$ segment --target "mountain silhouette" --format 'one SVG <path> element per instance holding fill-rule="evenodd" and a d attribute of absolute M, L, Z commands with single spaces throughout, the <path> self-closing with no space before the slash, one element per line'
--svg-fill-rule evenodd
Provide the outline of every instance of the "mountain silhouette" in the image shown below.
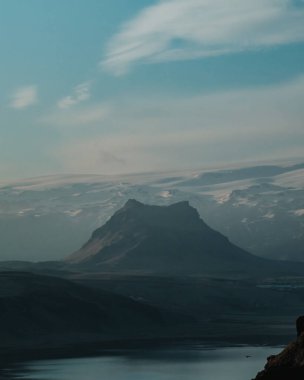
<path fill-rule="evenodd" d="M 236 275 L 254 275 L 275 272 L 284 272 L 288 273 L 297 271 L 297 264 L 288 262 L 282 263 L 257 257 L 232 244 L 226 237 L 209 227 L 200 217 L 196 209 L 189 205 L 187 201 L 180 202 L 167 206 L 146 205 L 131 199 L 119 210 L 101 227 L 94 231 L 88 242 L 79 250 L 75 252 L 67 258 L 65 262 L 90 270 L 107 272 L 142 273 L 170 275 L 183 275 L 216 274 L 230 273 Z"/>

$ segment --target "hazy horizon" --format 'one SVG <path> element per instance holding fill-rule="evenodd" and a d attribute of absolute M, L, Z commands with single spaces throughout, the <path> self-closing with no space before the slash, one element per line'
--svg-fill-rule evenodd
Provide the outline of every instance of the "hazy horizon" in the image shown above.
<path fill-rule="evenodd" d="M 77 179 L 83 177 L 101 177 L 117 179 L 122 178 L 142 176 L 180 174 L 189 175 L 189 176 L 206 172 L 212 172 L 245 168 L 264 166 L 290 166 L 303 163 L 304 161 L 304 156 L 302 157 L 276 158 L 265 160 L 251 160 L 239 162 L 222 162 L 211 165 L 206 165 L 202 164 L 198 166 L 188 167 L 181 167 L 151 170 L 120 173 L 109 174 L 93 172 L 83 172 L 79 171 L 71 172 L 50 172 L 52 173 L 23 177 L 24 176 L 0 179 L 0 186 L 4 186 L 7 184 L 13 184 L 18 181 L 25 181 L 38 180 L 44 178 L 48 179 L 52 177 L 65 178 L 71 177 Z"/>

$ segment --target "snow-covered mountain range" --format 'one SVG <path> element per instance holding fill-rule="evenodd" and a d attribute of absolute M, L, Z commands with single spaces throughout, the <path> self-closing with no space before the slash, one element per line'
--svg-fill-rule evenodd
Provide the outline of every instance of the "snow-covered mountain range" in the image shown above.
<path fill-rule="evenodd" d="M 131 197 L 147 204 L 166 205 L 181 201 L 187 201 L 198 210 L 205 222 L 228 237 L 232 242 L 254 254 L 279 259 L 304 260 L 304 163 L 283 165 L 263 165 L 232 168 L 221 170 L 203 170 L 116 176 L 86 175 L 49 176 L 10 182 L 0 182 L 0 260 L 55 260 L 63 258 L 77 249 L 88 239 L 92 231 L 101 225 Z"/>

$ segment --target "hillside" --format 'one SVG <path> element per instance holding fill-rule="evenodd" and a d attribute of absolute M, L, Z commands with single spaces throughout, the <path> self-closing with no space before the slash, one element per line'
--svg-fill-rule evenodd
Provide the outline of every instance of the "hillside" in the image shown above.
<path fill-rule="evenodd" d="M 31 351 L 39 349 L 48 350 L 58 347 L 72 346 L 73 344 L 84 345 L 107 341 L 143 338 L 166 335 L 183 320 L 179 315 L 163 311 L 158 308 L 146 305 L 123 296 L 116 295 L 108 291 L 96 290 L 62 279 L 22 272 L 0 272 L 0 316 L 1 320 L 0 329 L 0 351 L 4 355 L 12 351 Z"/>

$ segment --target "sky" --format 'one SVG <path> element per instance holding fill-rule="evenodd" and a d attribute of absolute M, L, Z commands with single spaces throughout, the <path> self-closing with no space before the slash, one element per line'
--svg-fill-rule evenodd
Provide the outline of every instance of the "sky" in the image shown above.
<path fill-rule="evenodd" d="M 113 174 L 206 167 L 231 163 L 304 157 L 304 0 L 59 0 L 0 0 L 0 179 L 20 178 L 54 174 Z"/>

